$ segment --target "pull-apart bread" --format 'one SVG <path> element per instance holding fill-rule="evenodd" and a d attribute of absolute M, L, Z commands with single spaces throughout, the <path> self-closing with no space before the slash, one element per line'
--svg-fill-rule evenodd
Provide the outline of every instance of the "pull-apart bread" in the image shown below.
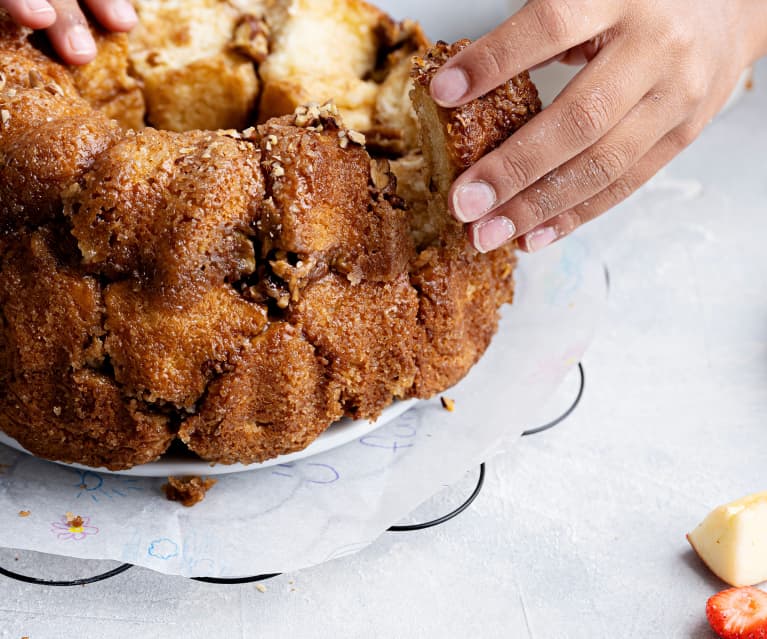
<path fill-rule="evenodd" d="M 137 0 L 141 25 L 129 36 L 96 33 L 100 50 L 96 61 L 78 70 L 58 63 L 44 39 L 0 16 L 0 429 L 40 457 L 120 470 L 158 459 L 176 439 L 206 461 L 250 463 L 302 449 L 342 416 L 373 419 L 396 398 L 429 397 L 458 382 L 485 351 L 496 329 L 499 306 L 512 301 L 514 253 L 511 247 L 482 256 L 469 248 L 463 229 L 446 213 L 446 190 L 455 176 L 510 135 L 541 108 L 536 92 L 526 73 L 462 109 L 440 110 L 427 95 L 433 72 L 466 43 L 429 45 L 416 23 L 396 21 L 358 0 L 164 0 Z"/>

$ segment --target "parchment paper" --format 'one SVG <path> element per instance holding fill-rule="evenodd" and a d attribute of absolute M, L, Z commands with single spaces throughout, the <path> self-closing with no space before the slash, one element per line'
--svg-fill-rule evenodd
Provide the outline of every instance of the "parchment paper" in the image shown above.
<path fill-rule="evenodd" d="M 162 481 L 87 472 L 45 462 L 0 445 L 0 546 L 89 559 L 111 559 L 140 565 L 164 573 L 188 576 L 234 576 L 293 571 L 356 552 L 375 540 L 379 535 L 444 486 L 457 480 L 463 473 L 517 442 L 522 432 L 536 423 L 553 391 L 582 356 L 592 338 L 604 305 L 606 285 L 602 264 L 586 244 L 576 239 L 569 239 L 534 256 L 524 256 L 517 274 L 518 294 L 516 305 L 504 309 L 501 327 L 487 354 L 463 381 L 443 395 L 455 400 L 455 412 L 445 411 L 438 398 L 420 403 L 401 417 L 349 445 L 294 463 L 221 477 L 204 502 L 190 509 L 166 500 L 161 491 Z M 72 530 L 66 523 L 66 512 L 83 517 L 83 527 Z"/>

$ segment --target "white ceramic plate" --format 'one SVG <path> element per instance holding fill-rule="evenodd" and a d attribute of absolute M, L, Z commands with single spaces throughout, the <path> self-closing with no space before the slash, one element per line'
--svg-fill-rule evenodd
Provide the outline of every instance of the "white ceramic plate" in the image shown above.
<path fill-rule="evenodd" d="M 169 454 L 154 462 L 134 467 L 129 470 L 116 472 L 101 468 L 92 468 L 76 464 L 59 464 L 84 470 L 93 470 L 98 472 L 143 477 L 194 476 L 207 476 L 222 475 L 264 468 L 275 465 L 291 462 L 334 449 L 365 436 L 374 430 L 394 420 L 412 407 L 417 400 L 397 401 L 385 410 L 377 421 L 344 419 L 334 424 L 304 450 L 274 458 L 261 463 L 247 465 L 239 464 L 226 465 L 220 464 L 213 464 L 186 456 Z M 22 452 L 29 454 L 16 440 L 0 432 L 0 443 Z"/>

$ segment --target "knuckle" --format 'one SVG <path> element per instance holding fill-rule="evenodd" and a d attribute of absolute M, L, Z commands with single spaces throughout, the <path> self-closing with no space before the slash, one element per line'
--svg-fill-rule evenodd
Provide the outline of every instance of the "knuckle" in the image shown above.
<path fill-rule="evenodd" d="M 609 126 L 612 103 L 606 92 L 599 90 L 593 90 L 573 100 L 565 108 L 565 115 L 564 120 L 567 124 L 571 143 L 579 146 L 592 141 L 602 135 Z"/>
<path fill-rule="evenodd" d="M 499 173 L 503 180 L 507 181 L 510 191 L 518 190 L 525 187 L 535 180 L 532 170 L 533 163 L 525 160 L 525 158 L 520 156 L 502 152 L 499 156 Z"/>
<path fill-rule="evenodd" d="M 669 134 L 671 141 L 672 147 L 678 151 L 683 150 L 695 141 L 703 128 L 693 122 L 689 122 L 682 125 Z"/>
<path fill-rule="evenodd" d="M 609 194 L 613 204 L 616 204 L 626 199 L 635 192 L 639 185 L 631 175 L 624 175 L 613 182 L 609 189 Z"/>
<path fill-rule="evenodd" d="M 87 26 L 88 22 L 84 14 L 77 4 L 78 3 L 60 2 L 59 3 L 51 2 L 52 5 L 56 11 L 57 17 L 57 24 L 69 28 L 76 26 Z"/>
<path fill-rule="evenodd" d="M 569 4 L 561 0 L 542 0 L 534 5 L 533 13 L 538 26 L 541 32 L 553 43 L 557 44 L 567 42 L 571 29 L 570 25 L 572 24 L 571 17 L 568 10 Z"/>
<path fill-rule="evenodd" d="M 503 42 L 493 37 L 488 37 L 480 43 L 475 52 L 474 68 L 477 75 L 481 75 L 485 77 L 496 77 L 503 74 L 508 62 L 508 52 L 506 47 Z"/>
<path fill-rule="evenodd" d="M 563 236 L 568 235 L 581 226 L 582 226 L 585 221 L 585 216 L 580 213 L 577 207 L 559 215 L 556 219 L 555 226 L 559 235 Z"/>
<path fill-rule="evenodd" d="M 680 21 L 673 21 L 667 27 L 667 41 L 671 50 L 680 53 L 690 52 L 694 47 L 699 36 L 692 25 L 692 22 Z"/>
<path fill-rule="evenodd" d="M 599 186 L 605 186 L 611 183 L 621 176 L 625 171 L 627 167 L 631 153 L 625 149 L 615 146 L 603 145 L 601 148 L 595 149 L 592 156 L 587 162 L 587 173 L 595 184 Z"/>
<path fill-rule="evenodd" d="M 709 89 L 708 83 L 703 75 L 698 72 L 693 72 L 689 74 L 685 83 L 684 95 L 688 103 L 697 104 L 701 103 L 706 97 L 708 95 Z"/>
<path fill-rule="evenodd" d="M 527 217 L 531 220 L 534 226 L 549 219 L 556 211 L 560 209 L 558 199 L 552 192 L 537 188 L 523 197 L 522 206 Z"/>
<path fill-rule="evenodd" d="M 693 26 L 684 21 L 672 20 L 661 22 L 653 31 L 652 36 L 658 50 L 661 50 L 673 56 L 685 55 L 693 48 L 697 35 Z"/>

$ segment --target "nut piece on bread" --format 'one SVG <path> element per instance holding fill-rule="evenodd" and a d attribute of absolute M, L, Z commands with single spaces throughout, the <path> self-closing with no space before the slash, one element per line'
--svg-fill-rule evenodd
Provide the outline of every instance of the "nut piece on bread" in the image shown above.
<path fill-rule="evenodd" d="M 767 491 L 751 495 L 719 507 L 712 511 L 694 531 L 687 535 L 687 539 L 695 551 L 712 572 L 725 582 L 733 586 L 749 586 L 767 581 Z"/>

